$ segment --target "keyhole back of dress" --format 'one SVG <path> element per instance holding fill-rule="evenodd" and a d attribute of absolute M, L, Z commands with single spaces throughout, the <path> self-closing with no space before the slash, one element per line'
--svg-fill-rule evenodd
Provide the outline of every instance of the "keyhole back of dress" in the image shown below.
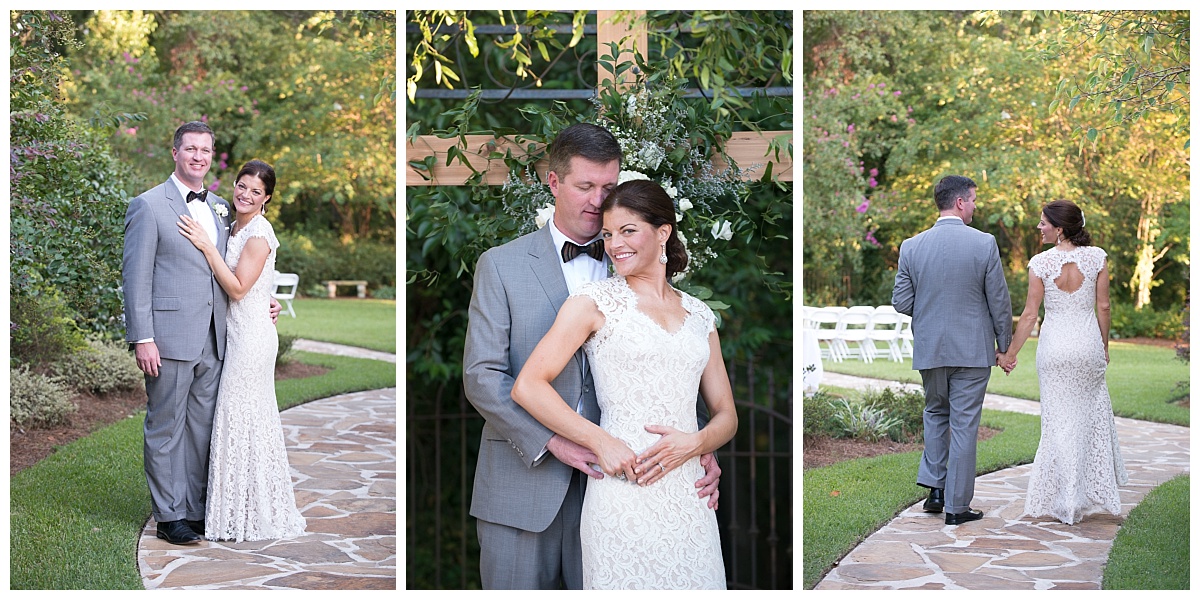
<path fill-rule="evenodd" d="M 1054 281 L 1057 288 L 1062 291 L 1068 293 L 1073 293 L 1081 288 L 1084 280 L 1084 277 L 1076 264 L 1072 262 L 1063 264 L 1060 274 Z"/>

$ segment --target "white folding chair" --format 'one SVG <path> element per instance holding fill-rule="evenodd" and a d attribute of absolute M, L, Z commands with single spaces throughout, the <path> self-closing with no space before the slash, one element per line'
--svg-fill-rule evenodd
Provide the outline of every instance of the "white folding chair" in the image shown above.
<path fill-rule="evenodd" d="M 275 270 L 274 279 L 274 289 L 272 296 L 283 303 L 285 308 L 282 312 L 291 315 L 294 319 L 296 316 L 292 304 L 292 300 L 294 299 L 298 286 L 299 279 L 298 274 L 290 273 L 281 273 Z M 281 291 L 281 288 L 288 288 L 290 291 Z"/>
<path fill-rule="evenodd" d="M 867 346 L 870 342 L 867 335 L 871 317 L 870 312 L 852 307 L 840 316 L 838 326 L 841 331 L 839 341 L 844 356 L 848 357 L 852 354 L 848 344 L 853 343 L 857 345 L 857 354 L 860 359 L 868 363 L 873 361 L 873 352 L 868 352 Z M 873 306 L 864 308 L 873 310 Z"/>
<path fill-rule="evenodd" d="M 811 329 L 815 332 L 818 345 L 825 344 L 821 349 L 822 358 L 826 358 L 840 363 L 843 359 L 839 341 L 840 337 L 839 318 L 837 312 L 823 308 L 821 309 L 811 309 L 808 314 L 807 321 Z"/>
<path fill-rule="evenodd" d="M 868 349 L 876 356 L 879 351 L 875 342 L 883 342 L 887 344 L 888 358 L 896 363 L 902 361 L 900 342 L 900 331 L 902 327 L 902 315 L 894 311 L 878 310 L 871 317 L 871 321 L 868 327 L 868 338 L 870 342 Z"/>

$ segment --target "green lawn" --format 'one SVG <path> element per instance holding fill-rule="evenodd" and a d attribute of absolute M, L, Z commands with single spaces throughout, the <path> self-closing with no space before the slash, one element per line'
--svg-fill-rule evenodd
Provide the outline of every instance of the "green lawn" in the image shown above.
<path fill-rule="evenodd" d="M 396 300 L 337 298 L 299 298 L 292 301 L 296 318 L 286 314 L 280 315 L 277 331 L 305 339 L 329 342 L 366 348 L 396 354 Z"/>
<path fill-rule="evenodd" d="M 1151 491 L 1132 511 L 1116 536 L 1104 571 L 1102 589 L 1113 590 L 1190 590 L 1190 532 L 1186 524 L 1190 523 L 1190 474 L 1175 477 Z"/>
<path fill-rule="evenodd" d="M 1174 349 L 1112 341 L 1110 345 L 1110 362 L 1107 379 L 1115 415 L 1138 419 L 1186 426 L 1190 424 L 1190 409 L 1169 402 L 1175 397 L 1175 387 L 1178 382 L 1190 380 L 1188 364 L 1176 359 Z M 1008 377 L 999 369 L 994 370 L 988 386 L 988 392 L 1033 400 L 1040 400 L 1035 360 L 1037 339 L 1030 339 L 1018 354 L 1018 367 Z M 920 383 L 920 374 L 911 369 L 911 358 L 899 363 L 879 359 L 869 364 L 854 359 L 838 363 L 827 360 L 823 362 L 824 369 L 833 372 L 898 381 Z"/>
<path fill-rule="evenodd" d="M 139 413 L 65 446 L 36 465 L 11 478 L 10 543 L 10 565 L 11 589 L 142 589 L 136 559 L 136 546 L 151 507 L 142 464 L 142 426 L 145 413 Z M 323 375 L 299 380 L 287 380 L 277 383 L 277 401 L 281 408 L 347 392 L 396 386 L 396 366 L 388 362 L 296 352 L 296 359 L 306 363 L 323 365 L 333 369 Z"/>
<path fill-rule="evenodd" d="M 916 451 L 847 461 L 821 468 L 804 471 L 803 478 L 803 562 L 804 589 L 811 589 L 830 568 L 860 542 L 909 506 L 922 498 L 926 491 L 913 483 L 922 452 Z M 988 410 L 984 410 L 980 424 L 1003 431 L 978 445 L 977 472 L 982 474 L 1033 461 L 1040 435 L 1040 423 L 1037 416 Z"/>

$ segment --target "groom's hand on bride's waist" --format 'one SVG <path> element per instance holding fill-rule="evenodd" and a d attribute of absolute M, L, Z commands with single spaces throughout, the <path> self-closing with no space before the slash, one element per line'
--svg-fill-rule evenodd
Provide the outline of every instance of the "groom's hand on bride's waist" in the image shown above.
<path fill-rule="evenodd" d="M 547 450 L 561 462 L 581 471 L 593 478 L 602 479 L 605 474 L 592 468 L 591 464 L 598 462 L 598 457 L 587 448 L 556 434 L 547 442 Z"/>
<path fill-rule="evenodd" d="M 696 482 L 695 486 L 701 490 L 697 493 L 699 498 L 709 497 L 708 507 L 714 510 L 718 508 L 719 489 L 718 491 L 719 478 L 721 474 L 721 470 L 714 453 L 709 453 L 701 456 L 701 465 L 705 470 L 705 476 Z"/>

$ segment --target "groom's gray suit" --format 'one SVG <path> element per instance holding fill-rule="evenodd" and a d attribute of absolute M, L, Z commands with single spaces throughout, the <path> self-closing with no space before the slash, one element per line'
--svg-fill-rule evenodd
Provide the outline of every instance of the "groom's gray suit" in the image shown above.
<path fill-rule="evenodd" d="M 946 513 L 967 512 L 973 494 L 976 469 L 976 437 L 987 383 L 998 351 L 1006 351 L 1011 340 L 1012 319 L 1011 302 L 994 236 L 967 226 L 959 217 L 940 218 L 934 227 L 902 243 L 892 300 L 896 311 L 913 317 L 913 369 L 921 372 L 927 401 L 924 416 L 925 448 L 917 479 L 919 486 L 944 489 Z"/>
<path fill-rule="evenodd" d="M 568 293 L 560 255 L 554 244 L 549 226 L 485 252 L 478 261 L 470 306 L 464 357 L 465 394 L 486 421 L 482 433 L 470 513 L 479 520 L 481 546 L 486 535 L 507 536 L 502 555 L 486 550 L 480 562 L 484 588 L 531 589 L 547 585 L 560 574 L 567 587 L 577 589 L 582 585 L 581 559 L 578 532 L 585 476 L 548 453 L 538 459 L 553 434 L 511 399 L 511 391 L 515 378 L 542 337 L 549 331 Z M 552 384 L 560 396 L 587 419 L 599 423 L 600 412 L 583 349 L 578 350 Z M 564 540 L 559 551 L 552 551 L 535 539 L 540 534 Z"/>
<path fill-rule="evenodd" d="M 205 257 L 177 229 L 181 215 L 191 216 L 176 184 L 171 179 L 131 200 L 126 215 L 122 278 L 128 343 L 152 338 L 163 361 L 157 377 L 146 376 L 148 403 L 144 428 L 145 440 L 144 452 L 145 470 L 152 500 L 155 521 L 204 520 L 208 470 L 209 442 L 225 346 L 227 297 L 215 279 Z M 218 238 L 215 245 L 224 256 L 229 224 L 211 209 L 220 204 L 230 211 L 228 203 L 210 192 L 207 198 L 208 211 L 215 220 Z"/>

